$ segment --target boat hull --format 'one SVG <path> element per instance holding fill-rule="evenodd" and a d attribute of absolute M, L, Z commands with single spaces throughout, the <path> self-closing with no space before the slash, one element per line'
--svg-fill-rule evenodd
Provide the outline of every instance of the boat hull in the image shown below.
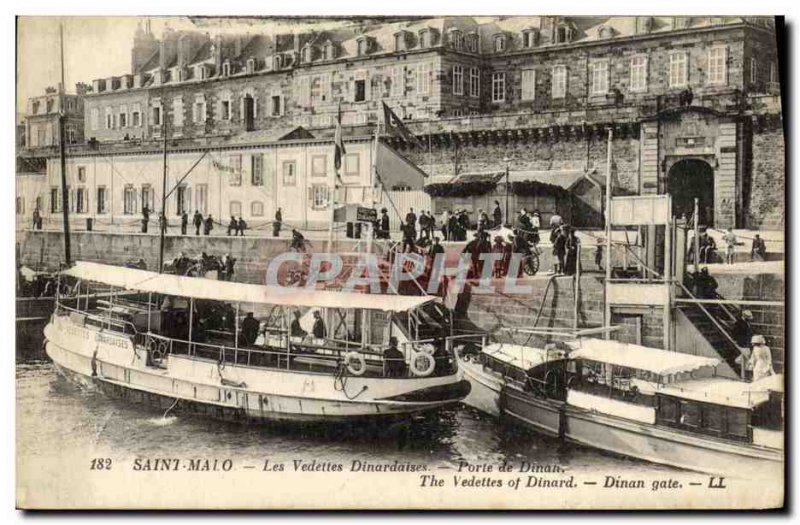
<path fill-rule="evenodd" d="M 505 382 L 494 376 L 484 372 L 481 364 L 475 361 L 465 361 L 461 359 L 458 364 L 463 371 L 465 379 L 468 380 L 471 386 L 469 393 L 463 401 L 463 403 L 480 411 L 498 418 L 501 416 L 501 391 Z"/>
<path fill-rule="evenodd" d="M 45 329 L 47 353 L 59 370 L 71 379 L 121 397 L 153 403 L 162 408 L 188 408 L 217 417 L 251 422 L 270 421 L 315 423 L 372 419 L 394 419 L 437 409 L 460 402 L 468 392 L 469 385 L 457 375 L 424 378 L 392 379 L 357 377 L 336 378 L 330 375 L 241 366 L 184 356 L 168 356 L 162 368 L 145 366 L 144 351 L 135 348 L 130 338 L 106 332 L 70 325 L 68 320 L 55 318 Z M 411 401 L 396 400 L 410 397 Z"/>
<path fill-rule="evenodd" d="M 616 417 L 567 406 L 564 410 L 564 428 L 563 435 L 567 440 L 583 445 L 630 457 L 689 470 L 729 476 L 768 477 L 774 480 L 783 473 L 783 452 L 779 450 L 722 440 L 660 426 L 639 423 Z"/>

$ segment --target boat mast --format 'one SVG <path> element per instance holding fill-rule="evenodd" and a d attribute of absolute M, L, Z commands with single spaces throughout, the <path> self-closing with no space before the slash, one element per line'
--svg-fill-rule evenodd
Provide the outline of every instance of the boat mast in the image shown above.
<path fill-rule="evenodd" d="M 163 226 L 161 221 L 165 222 L 167 220 L 166 205 L 167 193 L 166 195 L 167 179 L 167 131 L 168 121 L 165 109 L 166 107 L 165 99 L 163 95 L 164 91 L 162 87 L 162 103 L 161 115 L 163 123 L 163 163 L 162 186 L 162 190 L 161 217 L 159 217 L 158 227 L 160 234 L 159 259 L 158 273 L 163 273 L 164 255 L 165 232 L 166 228 L 164 223 Z"/>
<path fill-rule="evenodd" d="M 62 207 L 64 238 L 64 252 L 66 265 L 68 268 L 71 264 L 71 252 L 68 202 L 68 190 L 66 172 L 66 163 L 65 140 L 66 127 L 65 123 L 66 117 L 64 109 L 64 81 L 65 83 L 64 62 L 63 25 L 63 19 L 59 25 L 60 33 L 60 50 L 61 82 L 59 88 L 59 139 L 60 161 L 62 196 Z"/>
<path fill-rule="evenodd" d="M 612 275 L 611 266 L 612 262 L 611 251 L 612 245 L 611 236 L 612 232 L 611 223 L 612 183 L 611 167 L 612 165 L 612 150 L 613 128 L 609 127 L 608 132 L 607 154 L 606 165 L 606 188 L 605 211 L 605 236 L 606 252 L 604 290 L 605 301 L 604 310 L 604 326 L 608 326 L 611 321 L 610 309 L 608 303 L 608 287 Z M 606 339 L 610 337 L 608 331 L 605 335 Z"/>

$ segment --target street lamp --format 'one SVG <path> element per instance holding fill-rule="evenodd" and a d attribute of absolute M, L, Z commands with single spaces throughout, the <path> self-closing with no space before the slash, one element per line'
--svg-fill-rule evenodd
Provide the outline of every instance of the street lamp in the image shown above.
<path fill-rule="evenodd" d="M 504 157 L 503 161 L 505 164 L 505 218 L 506 224 L 511 224 L 509 217 L 509 164 L 510 160 L 508 157 Z"/>

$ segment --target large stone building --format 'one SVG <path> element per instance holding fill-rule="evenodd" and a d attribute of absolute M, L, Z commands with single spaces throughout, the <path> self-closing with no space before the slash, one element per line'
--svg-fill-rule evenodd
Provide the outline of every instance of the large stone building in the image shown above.
<path fill-rule="evenodd" d="M 714 17 L 451 17 L 355 22 L 320 31 L 309 30 L 280 34 L 208 35 L 203 33 L 166 30 L 158 39 L 146 25 L 135 33 L 130 73 L 96 80 L 85 97 L 85 135 L 94 145 L 113 142 L 131 154 L 150 158 L 147 173 L 155 171 L 164 130 L 175 148 L 224 148 L 230 142 L 267 148 L 265 140 L 300 125 L 317 138 L 330 136 L 332 121 L 340 115 L 351 136 L 369 136 L 371 126 L 381 122 L 383 101 L 404 119 L 427 147 L 414 149 L 396 141 L 409 159 L 435 177 L 448 178 L 463 172 L 499 171 L 573 172 L 580 168 L 604 178 L 607 128 L 613 128 L 614 181 L 630 193 L 673 193 L 676 214 L 689 212 L 694 198 L 700 198 L 704 222 L 720 227 L 783 228 L 784 156 L 775 25 L 770 18 Z M 113 199 L 123 198 L 121 186 L 115 186 Z"/>

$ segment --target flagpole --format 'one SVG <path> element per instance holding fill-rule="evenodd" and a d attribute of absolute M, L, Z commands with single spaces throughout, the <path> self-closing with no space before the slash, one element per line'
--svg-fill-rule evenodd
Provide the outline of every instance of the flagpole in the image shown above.
<path fill-rule="evenodd" d="M 611 267 L 612 261 L 612 253 L 611 255 L 612 243 L 611 237 L 612 231 L 611 223 L 612 185 L 612 176 L 611 172 L 612 162 L 612 153 L 613 127 L 608 128 L 606 171 L 605 220 L 606 240 L 605 238 L 606 249 L 606 261 L 604 291 L 605 292 L 604 325 L 609 326 L 611 321 L 610 308 L 608 302 L 608 289 L 610 280 L 612 276 L 612 271 Z M 605 337 L 610 339 L 610 333 L 606 332 Z"/>
<path fill-rule="evenodd" d="M 329 221 L 328 244 L 328 253 L 332 253 L 333 247 L 334 227 L 336 200 L 336 182 L 340 175 L 338 164 L 334 160 L 334 176 L 332 182 L 332 190 L 329 199 L 330 212 Z M 335 150 L 338 146 L 337 141 L 341 141 L 341 101 L 339 101 L 337 111 L 337 119 L 335 131 L 338 132 L 334 139 L 335 145 L 334 143 Z"/>

